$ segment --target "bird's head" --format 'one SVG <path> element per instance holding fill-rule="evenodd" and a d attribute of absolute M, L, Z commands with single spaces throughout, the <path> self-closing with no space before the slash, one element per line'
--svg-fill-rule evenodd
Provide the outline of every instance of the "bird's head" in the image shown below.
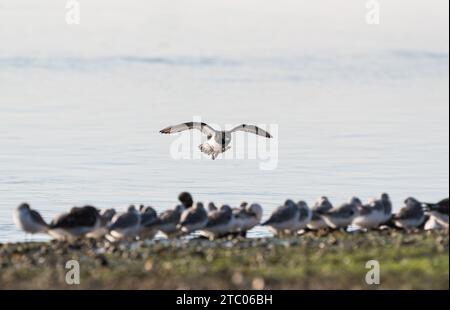
<path fill-rule="evenodd" d="M 136 213 L 138 212 L 135 206 L 134 205 L 130 205 L 127 210 L 129 213 Z"/>
<path fill-rule="evenodd" d="M 352 204 L 354 206 L 358 207 L 362 205 L 362 201 L 357 197 L 352 197 L 350 200 L 350 204 Z"/>
<path fill-rule="evenodd" d="M 384 201 L 389 201 L 390 199 L 388 194 L 386 193 L 382 193 L 381 196 L 381 200 Z"/>
<path fill-rule="evenodd" d="M 193 204 L 193 199 L 190 193 L 188 192 L 183 192 L 179 194 L 178 199 L 186 208 L 190 208 Z"/>
<path fill-rule="evenodd" d="M 259 222 L 261 219 L 263 214 L 263 210 L 261 206 L 262 205 L 256 204 L 258 203 L 253 203 L 248 207 L 248 211 L 255 215 L 256 218 Z"/>
<path fill-rule="evenodd" d="M 30 207 L 28 203 L 21 203 L 23 204 L 19 205 L 17 209 L 21 211 L 22 210 L 30 210 Z"/>
<path fill-rule="evenodd" d="M 308 208 L 308 206 L 306 202 L 302 200 L 297 203 L 297 204 L 299 208 Z"/>

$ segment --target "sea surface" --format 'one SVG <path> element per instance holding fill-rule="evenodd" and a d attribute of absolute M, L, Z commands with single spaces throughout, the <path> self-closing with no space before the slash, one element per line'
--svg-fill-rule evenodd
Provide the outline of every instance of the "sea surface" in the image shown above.
<path fill-rule="evenodd" d="M 22 241 L 25 236 L 12 223 L 13 210 L 22 202 L 28 202 L 48 220 L 72 207 L 86 204 L 121 209 L 131 204 L 152 205 L 159 211 L 176 206 L 178 192 L 190 191 L 196 200 L 236 206 L 242 201 L 258 202 L 264 207 L 264 218 L 286 199 L 305 200 L 311 205 L 322 194 L 338 205 L 354 195 L 366 200 L 385 191 L 391 195 L 396 211 L 408 195 L 429 202 L 449 196 L 449 100 L 448 1 L 402 1 L 382 2 L 380 25 L 366 25 L 364 1 L 255 1 L 108 1 L 104 0 L 82 1 L 80 25 L 66 25 L 64 1 L 0 0 L 0 242 Z M 195 118 L 225 129 L 241 123 L 256 124 L 274 129 L 270 169 L 261 169 L 261 162 L 269 159 L 247 158 L 253 147 L 236 146 L 240 159 L 174 159 L 170 148 L 181 136 L 159 135 L 159 129 Z M 269 232 L 258 226 L 250 236 L 265 236 Z M 183 145 L 194 153 L 198 152 L 197 144 Z M 43 240 L 46 236 L 33 236 L 32 240 Z"/>

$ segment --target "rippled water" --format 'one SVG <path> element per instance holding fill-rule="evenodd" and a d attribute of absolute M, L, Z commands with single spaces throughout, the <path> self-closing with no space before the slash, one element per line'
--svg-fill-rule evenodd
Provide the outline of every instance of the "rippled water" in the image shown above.
<path fill-rule="evenodd" d="M 12 225 L 12 211 L 20 202 L 27 201 L 49 219 L 74 205 L 93 204 L 97 206 L 123 208 L 131 203 L 154 205 L 158 211 L 175 206 L 178 192 L 188 189 L 198 200 L 237 205 L 243 200 L 261 202 L 267 216 L 271 210 L 287 198 L 304 199 L 311 203 L 320 195 L 326 194 L 336 203 L 346 200 L 353 194 L 365 199 L 385 191 L 391 193 L 396 209 L 408 195 L 432 201 L 449 195 L 449 149 L 448 34 L 432 38 L 428 24 L 420 29 L 405 29 L 387 20 L 383 36 L 363 27 L 355 28 L 351 19 L 341 25 L 341 37 L 333 35 L 325 20 L 303 22 L 290 11 L 298 6 L 289 0 L 286 7 L 272 11 L 264 5 L 256 7 L 255 15 L 249 15 L 252 1 L 228 7 L 225 1 L 219 1 L 218 7 L 203 1 L 204 16 L 198 6 L 184 12 L 178 1 L 171 4 L 153 0 L 151 8 L 139 2 L 94 1 L 86 7 L 79 30 L 63 25 L 52 27 L 61 13 L 55 1 L 43 1 L 42 6 L 26 5 L 24 1 L 1 1 L 0 7 L 0 242 L 23 240 L 23 234 Z M 279 125 L 274 139 L 278 144 L 277 168 L 269 171 L 260 170 L 258 160 L 173 160 L 169 152 L 170 144 L 178 137 L 161 135 L 157 132 L 165 126 L 189 120 L 200 115 L 204 121 L 230 126 L 241 122 Z M 275 19 L 257 32 L 252 32 L 263 15 Z M 321 39 L 306 34 L 302 27 L 310 25 Z M 379 42 L 374 49 L 365 40 L 374 35 Z M 440 29 L 442 16 L 438 15 L 431 24 Z M 252 231 L 252 236 L 268 234 L 263 228 Z M 214 16 L 236 17 L 233 24 L 226 18 L 213 20 Z M 98 20 L 91 9 L 102 7 Z M 172 12 L 167 19 L 161 19 L 161 12 Z M 417 38 L 413 39 L 405 35 L 415 31 Z M 316 5 L 304 5 L 316 13 Z M 389 35 L 399 31 L 397 41 Z M 425 17 L 436 16 L 424 9 Z M 308 13 L 303 9 L 296 12 L 302 16 Z M 213 28 L 200 26 L 212 22 Z M 362 45 L 355 48 L 354 38 Z M 185 15 L 198 18 L 185 20 Z M 417 3 L 411 7 L 421 9 Z"/>

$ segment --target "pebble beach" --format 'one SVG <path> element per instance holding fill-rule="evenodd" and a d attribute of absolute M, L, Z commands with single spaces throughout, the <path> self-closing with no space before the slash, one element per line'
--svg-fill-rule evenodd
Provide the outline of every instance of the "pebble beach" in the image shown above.
<path fill-rule="evenodd" d="M 116 243 L 88 239 L 70 243 L 56 241 L 11 243 L 0 244 L 0 289 L 258 289 L 449 289 L 449 234 L 445 231 L 419 231 L 407 232 L 396 230 L 382 230 L 365 232 L 309 232 L 300 236 L 285 238 L 246 238 L 210 240 L 195 239 L 180 239 L 174 240 L 162 239 Z M 365 277 L 367 272 L 366 263 L 370 260 L 378 260 L 380 267 L 380 284 L 366 284 Z M 66 263 L 72 260 L 78 261 L 80 268 L 80 284 L 67 284 L 66 279 L 67 272 Z"/>

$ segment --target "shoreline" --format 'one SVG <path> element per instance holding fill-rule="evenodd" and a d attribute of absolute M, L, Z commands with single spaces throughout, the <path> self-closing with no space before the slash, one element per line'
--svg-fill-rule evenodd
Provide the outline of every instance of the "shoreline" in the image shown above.
<path fill-rule="evenodd" d="M 196 239 L 138 241 L 130 243 L 113 244 L 91 240 L 82 241 L 71 244 L 53 241 L 48 242 L 10 243 L 0 244 L 0 289 L 449 289 L 449 235 L 447 231 L 414 232 L 388 231 L 380 231 L 344 233 L 338 231 L 325 234 L 310 233 L 300 236 L 285 239 L 273 238 L 222 239 L 213 241 Z M 365 281 L 368 260 L 377 260 L 380 265 L 380 285 L 368 285 Z M 66 262 L 75 259 L 80 265 L 80 284 L 70 285 L 66 283 Z"/>

